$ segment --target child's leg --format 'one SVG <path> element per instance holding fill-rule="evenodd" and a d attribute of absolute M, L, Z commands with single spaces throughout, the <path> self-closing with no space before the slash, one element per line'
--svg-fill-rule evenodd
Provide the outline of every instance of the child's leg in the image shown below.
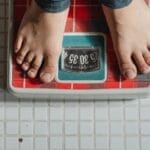
<path fill-rule="evenodd" d="M 123 8 L 117 9 L 113 9 L 104 5 L 103 4 L 103 9 L 107 20 L 112 37 L 113 42 L 115 50 L 118 60 L 120 68 L 121 71 L 125 78 L 132 79 L 137 76 L 137 71 L 139 71 L 142 73 L 150 73 L 150 20 L 150 10 L 145 1 L 143 0 L 133 0 L 129 5 Z"/>
<path fill-rule="evenodd" d="M 50 10 L 52 12 L 48 12 L 50 8 L 48 8 L 44 10 L 42 9 L 37 5 L 39 1 L 43 3 L 42 1 L 44 0 L 35 0 L 38 2 L 37 3 L 33 0 L 31 5 L 26 12 L 19 29 L 15 45 L 15 51 L 17 56 L 16 59 L 17 63 L 21 66 L 23 70 L 27 71 L 28 76 L 31 78 L 35 78 L 37 75 L 42 64 L 43 63 L 44 63 L 43 67 L 41 68 L 40 75 L 40 80 L 46 83 L 50 82 L 54 77 L 57 69 L 57 64 L 59 56 L 61 52 L 62 43 L 64 28 L 65 28 L 65 24 L 68 12 L 69 0 L 68 2 L 65 0 L 64 7 L 59 9 L 55 9 L 56 5 L 58 4 L 54 5 L 54 9 Z M 59 0 L 55 1 L 53 2 L 58 2 Z M 45 5 L 41 5 L 41 7 L 44 6 Z"/>

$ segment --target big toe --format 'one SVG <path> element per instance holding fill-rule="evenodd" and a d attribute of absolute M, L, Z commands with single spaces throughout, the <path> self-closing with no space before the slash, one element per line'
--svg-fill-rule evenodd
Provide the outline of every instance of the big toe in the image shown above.
<path fill-rule="evenodd" d="M 124 53 L 116 55 L 118 56 L 119 65 L 122 75 L 127 79 L 134 79 L 135 78 L 137 74 L 137 70 L 135 65 L 132 60 L 130 53 Z"/>
<path fill-rule="evenodd" d="M 58 56 L 51 55 L 47 55 L 44 60 L 44 64 L 41 71 L 40 76 L 41 81 L 45 83 L 49 83 L 50 82 L 54 79 L 57 69 Z"/>

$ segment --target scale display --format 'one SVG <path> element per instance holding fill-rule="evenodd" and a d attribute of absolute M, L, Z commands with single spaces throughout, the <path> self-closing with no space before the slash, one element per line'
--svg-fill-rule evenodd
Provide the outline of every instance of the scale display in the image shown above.
<path fill-rule="evenodd" d="M 65 81 L 66 82 L 72 81 L 73 82 L 87 82 L 104 82 L 106 78 L 106 66 L 107 66 L 106 62 L 106 58 L 105 41 L 104 35 L 100 34 L 85 34 L 81 33 L 83 34 L 69 34 L 64 36 L 63 44 L 63 48 L 59 63 L 58 76 L 58 81 L 61 82 Z"/>
<path fill-rule="evenodd" d="M 100 53 L 101 49 L 100 48 L 88 47 L 71 47 L 69 48 L 64 48 L 61 57 L 61 68 L 66 71 L 75 72 L 89 72 L 96 71 L 100 69 Z"/>

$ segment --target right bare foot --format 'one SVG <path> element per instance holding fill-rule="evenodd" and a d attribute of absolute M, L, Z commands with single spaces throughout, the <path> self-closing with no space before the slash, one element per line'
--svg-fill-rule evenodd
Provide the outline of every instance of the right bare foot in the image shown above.
<path fill-rule="evenodd" d="M 150 73 L 150 29 L 149 31 L 150 25 L 150 10 L 148 6 L 145 2 L 144 0 L 133 0 L 128 6 L 123 8 L 117 9 L 112 9 L 105 6 L 103 6 L 103 9 L 108 23 L 112 38 L 116 55 L 118 59 L 120 70 L 125 78 L 128 79 L 132 79 L 136 77 L 137 76 L 137 72 L 146 73 Z M 147 0 L 148 3 L 149 0 Z"/>
<path fill-rule="evenodd" d="M 68 9 L 67 9 L 62 12 L 57 13 L 53 13 L 45 12 L 39 8 L 37 4 L 33 0 L 31 5 L 26 12 L 23 18 L 22 22 L 18 31 L 17 38 L 15 44 L 15 52 L 17 56 L 16 59 L 17 63 L 21 66 L 24 71 L 27 71 L 27 73 L 30 78 L 34 78 L 36 77 L 43 62 L 44 62 L 43 66 L 40 72 L 40 77 L 41 81 L 45 83 L 49 83 L 55 76 L 57 69 L 57 65 L 58 61 L 61 51 L 63 36 L 65 26 L 66 18 L 67 20 Z"/>

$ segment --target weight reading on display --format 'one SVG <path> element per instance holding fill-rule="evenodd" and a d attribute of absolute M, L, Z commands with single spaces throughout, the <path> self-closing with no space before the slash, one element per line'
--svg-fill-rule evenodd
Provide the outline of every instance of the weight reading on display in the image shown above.
<path fill-rule="evenodd" d="M 63 50 L 61 63 L 62 65 L 62 69 L 67 71 L 84 72 L 88 72 L 95 71 L 100 69 L 100 48 L 95 48 L 77 47 L 72 47 L 70 48 L 66 48 Z"/>

